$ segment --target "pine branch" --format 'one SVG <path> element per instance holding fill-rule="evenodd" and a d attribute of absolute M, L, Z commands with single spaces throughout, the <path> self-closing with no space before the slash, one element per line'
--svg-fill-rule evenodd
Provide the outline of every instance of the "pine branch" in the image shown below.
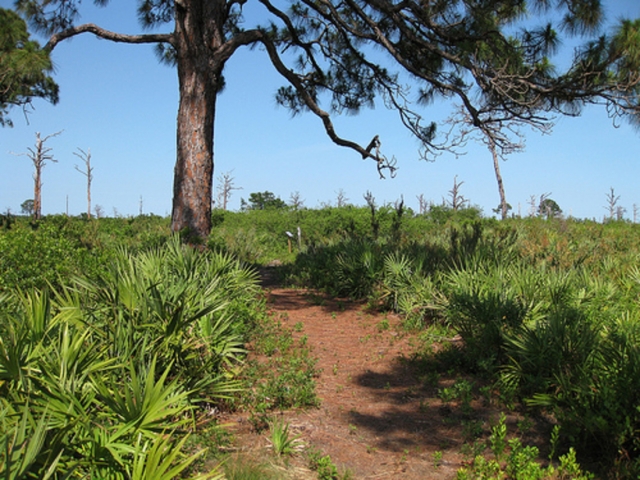
<path fill-rule="evenodd" d="M 385 157 L 380 154 L 378 148 L 375 148 L 375 152 L 372 152 L 374 146 L 379 147 L 380 143 L 376 136 L 373 140 L 377 140 L 374 145 L 370 145 L 371 149 L 364 148 L 357 143 L 343 138 L 337 134 L 329 113 L 320 108 L 318 104 L 306 88 L 301 79 L 291 70 L 287 68 L 281 59 L 274 44 L 268 39 L 266 35 L 261 35 L 259 40 L 265 47 L 272 63 L 276 69 L 296 90 L 309 110 L 322 120 L 325 130 L 330 139 L 337 145 L 349 148 L 354 150 L 362 155 L 363 159 L 370 158 L 376 161 L 378 166 L 378 171 L 381 178 L 385 178 L 383 172 L 384 169 L 389 169 L 392 177 L 395 176 L 395 160 L 390 161 Z"/>
<path fill-rule="evenodd" d="M 88 23 L 66 29 L 60 32 L 53 34 L 43 49 L 50 51 L 54 49 L 61 41 L 83 33 L 91 33 L 98 37 L 115 42 L 136 44 L 159 43 L 173 43 L 173 34 L 148 34 L 134 35 L 122 34 L 106 30 L 92 23 Z"/>

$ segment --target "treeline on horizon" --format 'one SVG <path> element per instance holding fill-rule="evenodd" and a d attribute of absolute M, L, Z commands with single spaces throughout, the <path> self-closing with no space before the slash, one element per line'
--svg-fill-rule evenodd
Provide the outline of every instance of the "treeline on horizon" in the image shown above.
<path fill-rule="evenodd" d="M 294 208 L 283 203 L 276 208 L 246 208 L 240 211 L 214 210 L 212 216 L 213 230 L 206 243 L 211 249 L 227 251 L 250 265 L 264 265 L 275 262 L 284 264 L 293 263 L 298 255 L 323 245 L 332 245 L 350 239 L 368 240 L 397 246 L 430 243 L 450 243 L 457 230 L 480 225 L 484 235 L 513 235 L 519 238 L 518 244 L 538 244 L 538 248 L 555 249 L 553 256 L 564 255 L 576 257 L 576 261 L 592 261 L 621 252 L 599 246 L 599 242 L 610 243 L 625 251 L 634 251 L 638 245 L 637 225 L 629 221 L 611 218 L 604 222 L 563 217 L 552 212 L 537 211 L 535 216 L 510 218 L 503 220 L 484 216 L 479 208 L 466 206 L 457 209 L 445 204 L 429 206 L 421 215 L 400 203 L 377 206 L 372 202 L 367 206 L 344 205 L 340 207 L 326 206 L 319 208 Z M 25 215 L 0 214 L 0 270 L 3 274 L 0 280 L 0 289 L 14 286 L 29 287 L 44 287 L 73 272 L 97 269 L 107 261 L 112 251 L 123 247 L 140 250 L 163 245 L 171 237 L 170 218 L 151 214 L 126 217 L 104 217 L 87 219 L 87 216 L 47 215 L 37 222 Z"/>

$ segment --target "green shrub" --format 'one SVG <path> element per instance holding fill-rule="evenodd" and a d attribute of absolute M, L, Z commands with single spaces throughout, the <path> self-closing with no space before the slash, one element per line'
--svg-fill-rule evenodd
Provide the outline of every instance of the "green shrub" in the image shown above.
<path fill-rule="evenodd" d="M 76 476 L 86 478 L 172 478 L 191 466 L 201 453 L 182 454 L 190 431 L 195 427 L 195 408 L 204 403 L 214 403 L 238 391 L 240 384 L 234 375 L 244 352 L 243 345 L 250 327 L 237 323 L 248 321 L 246 310 L 236 319 L 232 305 L 243 303 L 254 308 L 254 316 L 261 314 L 262 304 L 255 300 L 257 289 L 255 274 L 227 255 L 202 253 L 181 245 L 175 239 L 164 247 L 134 254 L 122 250 L 104 272 L 89 278 L 77 277 L 72 285 L 62 285 L 56 293 L 34 290 L 4 294 L 0 299 L 0 388 L 2 407 L 0 415 L 0 474 L 9 478 L 57 478 Z M 221 478 L 212 471 L 201 478 Z"/>

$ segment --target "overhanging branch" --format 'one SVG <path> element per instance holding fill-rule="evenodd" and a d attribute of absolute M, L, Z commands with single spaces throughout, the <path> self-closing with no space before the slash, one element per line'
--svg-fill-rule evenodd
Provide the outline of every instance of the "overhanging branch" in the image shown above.
<path fill-rule="evenodd" d="M 379 150 L 380 144 L 377 134 L 366 149 L 357 143 L 343 138 L 337 135 L 329 113 L 321 109 L 310 93 L 308 92 L 300 78 L 283 63 L 274 44 L 268 39 L 266 35 L 262 35 L 259 40 L 265 47 L 272 63 L 276 69 L 296 90 L 300 95 L 308 109 L 322 120 L 325 130 L 330 139 L 336 144 L 354 150 L 362 155 L 363 159 L 370 158 L 376 161 L 379 174 L 381 178 L 385 178 L 383 171 L 388 169 L 391 177 L 394 177 L 397 169 L 395 159 L 388 160 L 385 156 L 381 155 Z"/>
<path fill-rule="evenodd" d="M 49 51 L 53 50 L 61 41 L 83 33 L 91 33 L 98 37 L 115 42 L 135 44 L 162 43 L 172 43 L 173 39 L 173 34 L 148 34 L 134 35 L 122 34 L 106 30 L 92 23 L 89 23 L 69 28 L 60 32 L 53 34 L 44 48 Z"/>

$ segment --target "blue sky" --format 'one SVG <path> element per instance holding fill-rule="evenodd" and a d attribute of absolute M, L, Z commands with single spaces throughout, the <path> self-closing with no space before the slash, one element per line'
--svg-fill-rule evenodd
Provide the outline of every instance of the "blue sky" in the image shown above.
<path fill-rule="evenodd" d="M 106 215 L 136 215 L 140 212 L 169 216 L 171 209 L 178 91 L 176 70 L 158 63 L 151 46 L 116 44 L 85 34 L 61 43 L 53 53 L 55 78 L 61 88 L 60 101 L 56 107 L 39 100 L 26 119 L 19 108 L 11 112 L 14 128 L 0 128 L 0 211 L 19 213 L 22 201 L 33 198 L 33 167 L 28 157 L 15 155 L 34 145 L 36 131 L 43 136 L 63 131 L 47 143 L 58 163 L 48 163 L 43 172 L 43 214 L 68 213 L 76 215 L 86 211 L 86 177 L 74 169 L 83 163 L 73 152 L 90 149 L 93 169 L 92 204 L 101 206 Z M 240 199 L 267 189 L 286 201 L 297 191 L 308 208 L 335 203 L 338 191 L 343 190 L 350 202 L 362 206 L 364 192 L 372 192 L 378 204 L 391 203 L 403 197 L 407 206 L 418 209 L 417 195 L 438 204 L 449 195 L 455 177 L 462 183 L 460 193 L 489 216 L 500 201 L 490 154 L 484 146 L 470 144 L 464 156 L 443 155 L 434 162 L 419 161 L 418 144 L 400 124 L 396 114 L 381 107 L 334 119 L 338 134 L 366 145 L 375 133 L 380 135 L 384 153 L 397 157 L 399 169 L 395 179 L 380 180 L 373 161 L 363 161 L 357 153 L 334 145 L 325 134 L 319 119 L 309 113 L 292 118 L 287 110 L 276 106 L 274 92 L 283 83 L 261 49 L 238 51 L 225 68 L 227 87 L 218 100 L 214 139 L 216 184 L 221 174 L 230 172 L 240 190 L 234 191 L 229 208 L 240 209 Z M 530 197 L 549 193 L 567 215 L 601 220 L 606 213 L 607 195 L 612 187 L 631 220 L 636 204 L 640 222 L 640 132 L 624 124 L 615 129 L 603 108 L 589 107 L 580 118 L 559 118 L 550 136 L 526 131 L 526 149 L 501 164 L 507 199 L 516 213 L 528 214 Z M 121 33 L 140 33 L 132 0 L 113 0 L 107 8 L 96 9 L 87 4 L 81 22 L 92 22 Z M 605 0 L 611 20 L 621 16 L 640 17 L 639 0 Z M 451 104 L 441 103 L 421 110 L 426 120 L 444 120 L 451 112 Z M 12 0 L 0 0 L 0 7 L 10 8 Z"/>

